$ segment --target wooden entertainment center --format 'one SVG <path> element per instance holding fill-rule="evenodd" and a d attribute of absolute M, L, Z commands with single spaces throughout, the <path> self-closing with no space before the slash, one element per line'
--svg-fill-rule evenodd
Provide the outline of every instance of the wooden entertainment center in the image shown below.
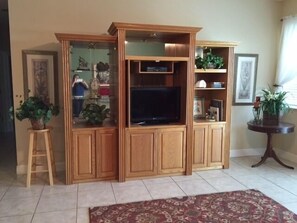
<path fill-rule="evenodd" d="M 115 179 L 121 182 L 131 179 L 173 175 L 191 175 L 193 170 L 224 168 L 229 168 L 231 105 L 233 85 L 233 60 L 235 43 L 223 42 L 197 41 L 196 34 L 202 28 L 175 26 L 123 23 L 113 22 L 108 30 L 109 35 L 56 34 L 57 39 L 61 42 L 62 48 L 63 72 L 63 82 L 66 173 L 66 184 L 100 180 Z M 101 85 L 109 88 L 108 105 L 110 109 L 110 118 L 106 120 L 99 126 L 91 126 L 83 120 L 73 117 L 71 84 L 74 73 L 79 73 L 82 78 L 90 77 L 95 78 L 94 64 L 98 63 L 98 59 L 103 60 L 109 64 L 109 82 Z M 158 88 L 179 89 L 178 106 L 179 115 L 177 121 L 151 124 L 134 123 L 134 112 L 132 108 L 132 96 L 134 88 L 140 89 L 151 88 Z M 195 69 L 195 56 L 198 51 L 209 49 L 224 58 L 224 65 L 222 69 Z M 213 99 L 223 102 L 220 120 L 212 121 L 205 119 L 204 115 L 194 119 L 193 109 L 194 102 L 197 98 L 203 101 L 204 113 L 211 104 Z M 90 70 L 78 69 L 75 64 L 83 51 L 88 52 L 88 62 Z M 196 88 L 195 83 L 200 80 L 204 80 L 208 84 L 206 88 Z M 96 98 L 88 98 L 87 102 L 103 103 L 103 96 Z M 214 82 L 224 83 L 222 87 L 216 88 L 209 85 Z"/>

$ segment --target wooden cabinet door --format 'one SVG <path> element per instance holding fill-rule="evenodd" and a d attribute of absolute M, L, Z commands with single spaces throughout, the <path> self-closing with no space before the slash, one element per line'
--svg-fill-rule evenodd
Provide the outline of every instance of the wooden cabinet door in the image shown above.
<path fill-rule="evenodd" d="M 116 129 L 109 128 L 111 129 L 100 129 L 96 131 L 96 160 L 97 178 L 114 178 L 117 174 L 117 165 L 118 161 L 117 156 L 117 146 Z"/>
<path fill-rule="evenodd" d="M 92 179 L 95 178 L 95 131 L 89 130 L 79 130 L 73 132 L 73 179 L 76 180 Z"/>
<path fill-rule="evenodd" d="M 151 130 L 143 129 L 145 130 L 138 129 L 136 130 L 126 130 L 126 163 L 125 167 L 126 171 L 126 177 L 139 177 L 156 175 L 157 171 L 157 155 L 155 141 L 155 131 L 150 129 Z"/>
<path fill-rule="evenodd" d="M 193 168 L 203 168 L 207 166 L 207 158 L 208 138 L 208 125 L 203 124 L 199 125 L 201 124 L 194 126 L 193 145 Z"/>
<path fill-rule="evenodd" d="M 173 129 L 163 129 L 159 131 L 158 136 L 158 148 L 159 152 L 158 173 L 162 174 L 163 173 L 171 173 L 184 172 L 185 170 L 185 128 L 175 128 Z"/>
<path fill-rule="evenodd" d="M 208 141 L 208 166 L 222 166 L 224 161 L 224 150 L 225 124 L 212 124 L 209 126 Z"/>

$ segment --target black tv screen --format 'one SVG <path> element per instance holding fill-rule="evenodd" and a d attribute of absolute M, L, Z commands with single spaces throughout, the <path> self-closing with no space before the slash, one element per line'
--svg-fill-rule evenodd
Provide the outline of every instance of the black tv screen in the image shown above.
<path fill-rule="evenodd" d="M 150 124 L 167 123 L 180 121 L 180 87 L 131 87 L 131 105 L 130 109 L 131 115 L 131 123 Z"/>

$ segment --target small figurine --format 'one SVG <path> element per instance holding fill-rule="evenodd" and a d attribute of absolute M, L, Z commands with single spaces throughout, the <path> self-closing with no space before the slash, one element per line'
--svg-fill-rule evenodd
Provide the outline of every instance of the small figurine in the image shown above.
<path fill-rule="evenodd" d="M 89 69 L 88 66 L 88 62 L 86 62 L 86 60 L 80 56 L 79 57 L 79 67 L 76 69 L 83 70 L 88 70 Z"/>

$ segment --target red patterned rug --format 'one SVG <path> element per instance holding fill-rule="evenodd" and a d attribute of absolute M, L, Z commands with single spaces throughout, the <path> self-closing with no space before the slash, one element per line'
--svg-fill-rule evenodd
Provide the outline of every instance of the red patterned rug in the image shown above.
<path fill-rule="evenodd" d="M 90 219 L 90 223 L 108 222 L 109 223 L 117 222 L 126 223 L 130 222 L 147 223 L 174 222 L 204 222 L 213 223 L 217 222 L 228 223 L 235 223 L 239 222 L 250 223 L 292 223 L 297 222 L 297 215 L 293 213 L 275 201 L 256 190 L 252 190 L 228 192 L 184 197 L 137 202 L 89 208 Z"/>

